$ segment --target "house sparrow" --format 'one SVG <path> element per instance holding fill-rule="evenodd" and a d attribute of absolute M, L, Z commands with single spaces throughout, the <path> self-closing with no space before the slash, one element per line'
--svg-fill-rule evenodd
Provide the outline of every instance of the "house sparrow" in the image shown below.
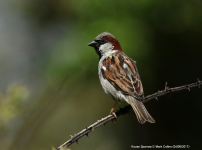
<path fill-rule="evenodd" d="M 100 34 L 91 42 L 87 45 L 94 47 L 94 48 L 96 52 L 99 56 L 99 60 L 98 71 L 100 82 L 106 94 L 112 98 L 117 102 L 115 103 L 119 102 L 124 101 L 131 105 L 136 115 L 139 122 L 139 123 L 143 124 L 147 121 L 151 123 L 154 123 L 155 121 L 150 115 L 146 109 L 142 102 L 144 95 L 142 83 L 136 66 L 136 62 L 127 56 L 125 54 L 122 50 L 120 44 L 113 35 L 107 32 L 104 32 Z M 114 110 L 115 105 L 111 110 L 111 114 L 115 115 Z"/>

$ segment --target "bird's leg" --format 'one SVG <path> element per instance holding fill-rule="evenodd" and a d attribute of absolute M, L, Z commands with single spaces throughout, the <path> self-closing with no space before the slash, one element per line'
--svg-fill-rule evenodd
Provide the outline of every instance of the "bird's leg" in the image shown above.
<path fill-rule="evenodd" d="M 111 110 L 110 113 L 111 116 L 112 114 L 115 118 L 116 120 L 117 118 L 117 117 L 114 111 L 115 108 L 117 104 L 117 101 Z"/>

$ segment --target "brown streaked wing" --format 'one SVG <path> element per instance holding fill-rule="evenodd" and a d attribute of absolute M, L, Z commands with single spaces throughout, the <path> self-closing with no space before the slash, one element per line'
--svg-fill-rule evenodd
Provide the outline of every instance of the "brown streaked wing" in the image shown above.
<path fill-rule="evenodd" d="M 124 57 L 123 55 L 125 61 L 123 62 L 127 64 L 129 70 L 130 69 L 132 72 L 132 76 L 131 74 L 132 82 L 132 83 L 136 92 L 135 95 L 142 96 L 143 96 L 143 88 L 141 80 L 138 72 L 137 67 L 134 61 L 130 58 L 124 55 Z"/>
<path fill-rule="evenodd" d="M 103 66 L 107 69 L 105 70 L 103 69 L 101 70 L 104 78 L 106 78 L 117 90 L 122 92 L 124 94 L 134 96 L 140 96 L 144 93 L 143 92 L 141 81 L 138 74 L 135 63 L 129 58 L 125 56 L 121 55 L 119 57 L 115 56 L 111 56 L 103 60 Z M 123 63 L 125 63 L 128 65 L 128 69 L 130 69 L 132 73 L 133 74 L 128 74 L 127 72 L 128 70 L 123 68 Z"/>

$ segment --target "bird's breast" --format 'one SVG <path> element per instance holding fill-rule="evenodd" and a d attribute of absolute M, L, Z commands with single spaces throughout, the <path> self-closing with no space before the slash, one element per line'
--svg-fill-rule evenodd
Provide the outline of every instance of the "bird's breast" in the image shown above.
<path fill-rule="evenodd" d="M 123 101 L 123 100 L 127 102 L 127 100 L 123 94 L 119 91 L 114 88 L 116 87 L 113 87 L 113 86 L 107 79 L 103 77 L 102 72 L 102 70 L 106 71 L 108 70 L 104 67 L 106 66 L 101 65 L 103 64 L 103 60 L 106 58 L 101 58 L 99 62 L 98 69 L 98 73 L 101 85 L 105 93 L 116 101 Z"/>

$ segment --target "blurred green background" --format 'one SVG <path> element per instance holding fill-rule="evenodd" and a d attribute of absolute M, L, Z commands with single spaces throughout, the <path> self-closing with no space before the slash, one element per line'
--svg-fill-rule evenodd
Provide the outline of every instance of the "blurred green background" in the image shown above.
<path fill-rule="evenodd" d="M 99 33 L 106 31 L 112 33 L 119 40 L 124 51 L 127 55 L 137 61 L 138 69 L 144 86 L 145 96 L 163 89 L 166 81 L 169 87 L 174 87 L 196 82 L 198 78 L 202 80 L 202 0 L 130 0 L 126 1 L 114 0 L 107 1 L 79 0 L 17 0 L 0 0 L 0 128 L 0 149 L 9 150 L 50 150 L 52 146 L 58 147 L 73 135 L 99 119 L 107 115 L 115 102 L 105 95 L 99 82 L 97 66 L 99 60 L 93 48 L 87 46 Z M 133 112 L 119 118 L 115 124 L 110 123 L 97 129 L 89 134 L 89 138 L 85 137 L 79 140 L 79 144 L 73 144 L 70 148 L 74 150 L 80 149 L 87 150 L 109 150 L 113 149 L 118 150 L 131 149 L 131 145 L 137 146 L 142 145 L 189 145 L 194 149 L 201 149 L 202 119 L 202 89 L 195 88 L 190 91 L 184 91 L 159 98 L 159 101 L 151 100 L 145 104 L 152 117 L 156 120 L 155 124 L 139 124 Z"/>

